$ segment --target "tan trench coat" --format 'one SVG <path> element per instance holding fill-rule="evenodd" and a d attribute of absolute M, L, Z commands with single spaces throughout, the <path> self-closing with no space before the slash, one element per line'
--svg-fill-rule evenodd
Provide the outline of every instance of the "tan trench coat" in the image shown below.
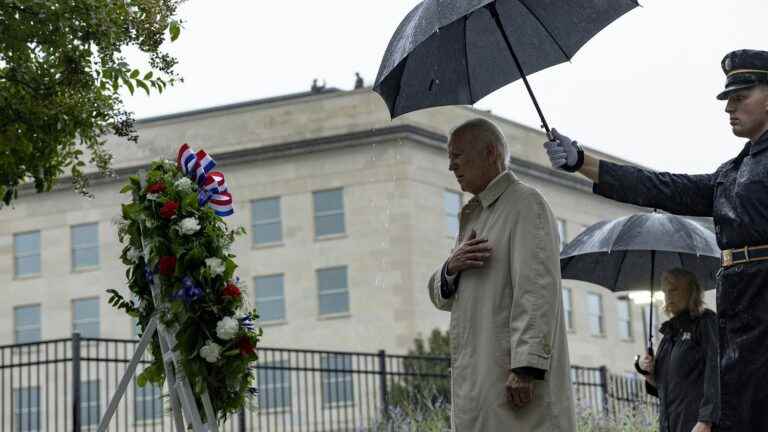
<path fill-rule="evenodd" d="M 475 229 L 479 238 L 487 238 L 493 251 L 483 268 L 462 271 L 458 291 L 449 299 L 443 299 L 440 292 L 442 266 L 430 278 L 428 289 L 431 300 L 437 308 L 451 312 L 450 337 L 451 345 L 452 409 L 453 430 L 459 432 L 570 432 L 576 429 L 568 350 L 563 318 L 558 236 L 555 219 L 546 201 L 535 189 L 520 182 L 509 170 L 500 175 L 482 192 L 467 203 L 460 213 L 460 229 L 457 245 Z M 527 366 L 546 370 L 545 380 L 535 380 L 533 402 L 518 410 L 513 409 L 506 398 L 505 385 L 510 369 Z"/>

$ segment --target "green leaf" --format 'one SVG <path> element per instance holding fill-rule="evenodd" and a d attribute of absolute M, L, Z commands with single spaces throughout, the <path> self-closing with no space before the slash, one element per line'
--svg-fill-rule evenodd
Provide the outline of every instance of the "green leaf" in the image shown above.
<path fill-rule="evenodd" d="M 122 80 L 129 90 L 130 94 L 132 95 L 134 94 L 135 88 L 133 84 L 132 84 L 130 80 L 123 77 Z"/>
<path fill-rule="evenodd" d="M 131 72 L 130 77 L 132 79 L 136 79 L 140 75 L 140 71 L 137 69 L 135 69 Z"/>
<path fill-rule="evenodd" d="M 136 82 L 137 86 L 145 90 L 146 94 L 150 96 L 150 92 L 149 88 L 145 82 L 137 79 Z"/>
<path fill-rule="evenodd" d="M 153 73 L 151 70 L 144 75 L 143 80 L 150 80 L 152 78 L 153 74 Z"/>
<path fill-rule="evenodd" d="M 171 42 L 173 42 L 178 38 L 180 34 L 181 28 L 178 22 L 176 21 L 171 21 L 169 28 L 170 38 L 171 36 Z"/>

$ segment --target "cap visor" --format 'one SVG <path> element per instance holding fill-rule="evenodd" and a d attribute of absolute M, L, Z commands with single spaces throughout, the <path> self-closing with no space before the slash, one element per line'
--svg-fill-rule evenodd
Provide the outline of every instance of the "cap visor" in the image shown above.
<path fill-rule="evenodd" d="M 725 90 L 718 94 L 717 97 L 718 100 L 725 100 L 736 91 L 748 88 L 753 87 L 758 84 L 754 83 L 750 83 L 748 84 L 734 85 L 725 89 Z"/>

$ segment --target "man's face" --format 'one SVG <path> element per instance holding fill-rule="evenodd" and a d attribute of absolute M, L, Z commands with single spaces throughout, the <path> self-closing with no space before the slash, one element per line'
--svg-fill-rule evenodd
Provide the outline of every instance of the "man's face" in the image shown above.
<path fill-rule="evenodd" d="M 453 172 L 462 190 L 477 195 L 487 186 L 488 180 L 489 172 L 493 164 L 489 163 L 489 146 L 474 142 L 466 133 L 453 136 L 448 145 L 449 159 L 449 170 Z"/>
<path fill-rule="evenodd" d="M 726 111 L 729 115 L 732 131 L 736 136 L 751 139 L 757 139 L 762 132 L 768 128 L 768 92 L 766 86 L 761 85 L 737 91 L 728 97 Z"/>

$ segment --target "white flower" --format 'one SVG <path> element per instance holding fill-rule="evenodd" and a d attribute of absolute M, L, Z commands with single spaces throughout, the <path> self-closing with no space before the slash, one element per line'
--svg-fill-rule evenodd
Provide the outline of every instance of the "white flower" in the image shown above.
<path fill-rule="evenodd" d="M 200 229 L 200 225 L 198 221 L 195 217 L 188 217 L 180 221 L 179 227 L 182 234 L 187 235 L 192 234 L 196 232 Z"/>
<path fill-rule="evenodd" d="M 213 276 L 219 275 L 224 273 L 225 269 L 224 263 L 221 259 L 213 257 L 214 258 L 209 258 L 205 259 L 206 266 L 207 266 Z"/>
<path fill-rule="evenodd" d="M 130 247 L 126 254 L 126 258 L 131 262 L 133 263 L 137 263 L 139 258 L 142 256 L 142 252 L 134 247 Z"/>
<path fill-rule="evenodd" d="M 215 363 L 219 360 L 221 352 L 221 346 L 210 340 L 200 349 L 200 355 L 207 361 L 211 363 Z"/>
<path fill-rule="evenodd" d="M 223 317 L 217 324 L 216 329 L 216 333 L 219 338 L 223 340 L 230 340 L 234 338 L 237 334 L 239 330 L 239 322 L 235 318 L 231 317 Z"/>
<path fill-rule="evenodd" d="M 146 196 L 147 200 L 153 200 L 155 201 L 159 199 L 160 194 L 158 193 L 148 193 Z"/>
<path fill-rule="evenodd" d="M 193 187 L 192 189 L 193 184 L 191 180 L 187 177 L 182 177 L 174 183 L 174 187 L 175 187 L 180 190 L 185 191 L 192 191 Z"/>

